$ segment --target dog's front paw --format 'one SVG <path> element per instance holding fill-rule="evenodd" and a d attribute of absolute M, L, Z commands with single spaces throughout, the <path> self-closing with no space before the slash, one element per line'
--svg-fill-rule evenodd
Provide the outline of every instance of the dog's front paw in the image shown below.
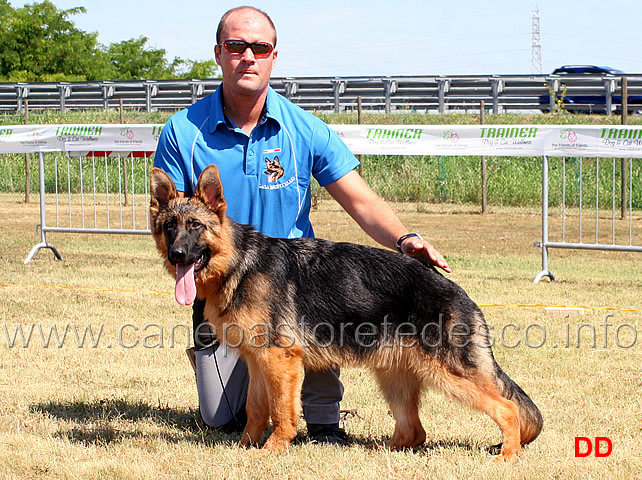
<path fill-rule="evenodd" d="M 261 450 L 271 453 L 280 453 L 286 450 L 290 443 L 290 439 L 283 437 L 279 437 L 272 434 L 265 443 Z"/>
<path fill-rule="evenodd" d="M 516 453 L 510 454 L 503 454 L 502 452 L 502 454 L 495 456 L 491 458 L 491 461 L 498 464 L 508 463 L 513 464 L 517 463 L 519 461 L 519 457 Z"/>

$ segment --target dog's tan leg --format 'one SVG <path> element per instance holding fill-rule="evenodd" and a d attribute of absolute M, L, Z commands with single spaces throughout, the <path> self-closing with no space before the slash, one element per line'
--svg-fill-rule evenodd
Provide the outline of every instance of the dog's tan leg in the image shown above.
<path fill-rule="evenodd" d="M 273 425 L 273 431 L 263 448 L 272 452 L 279 452 L 287 448 L 291 440 L 295 437 L 300 410 L 301 387 L 303 374 L 303 363 L 301 349 L 296 347 L 289 348 L 273 347 L 268 350 L 263 371 L 270 402 L 270 413 Z"/>
<path fill-rule="evenodd" d="M 517 463 L 521 445 L 520 436 L 520 426 L 519 407 L 513 402 L 503 398 L 496 392 L 483 392 L 486 394 L 480 397 L 478 405 L 473 405 L 488 414 L 498 425 L 502 431 L 503 437 L 502 448 L 500 454 L 492 459 L 497 462 L 502 462 L 506 461 L 512 463 Z"/>
<path fill-rule="evenodd" d="M 489 415 L 501 429 L 503 436 L 503 440 L 501 452 L 498 456 L 494 457 L 494 461 L 499 462 L 507 461 L 513 463 L 517 461 L 521 446 L 520 437 L 520 425 L 519 408 L 517 404 L 502 397 L 495 386 L 493 378 L 484 378 L 480 371 L 475 372 L 474 375 L 460 376 L 452 374 L 444 369 L 442 375 L 440 375 L 436 386 L 440 387 L 444 392 L 468 405 Z"/>
<path fill-rule="evenodd" d="M 268 395 L 266 389 L 265 382 L 260 369 L 256 365 L 254 361 L 251 360 L 247 362 L 250 379 L 246 404 L 247 422 L 240 441 L 241 446 L 247 447 L 252 445 L 258 446 L 262 440 L 269 418 L 269 410 Z"/>
<path fill-rule="evenodd" d="M 401 450 L 407 448 L 413 448 L 424 443 L 426 438 L 426 434 L 419 417 L 419 407 L 421 391 L 421 380 L 409 370 L 399 370 L 388 369 L 375 371 L 377 379 L 396 421 L 395 428 L 392 438 L 383 444 L 393 450 Z M 376 444 L 370 447 L 375 448 Z"/>

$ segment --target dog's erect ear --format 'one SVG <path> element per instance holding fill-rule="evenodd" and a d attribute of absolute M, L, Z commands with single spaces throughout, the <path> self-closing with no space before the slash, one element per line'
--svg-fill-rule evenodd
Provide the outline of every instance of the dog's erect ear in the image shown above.
<path fill-rule="evenodd" d="M 207 205 L 214 212 L 220 216 L 224 214 L 226 210 L 226 202 L 223 195 L 223 188 L 220 179 L 218 168 L 214 165 L 210 165 L 200 175 L 194 196 Z"/>
<path fill-rule="evenodd" d="M 150 211 L 153 219 L 157 215 L 161 208 L 165 207 L 171 200 L 175 199 L 178 195 L 175 185 L 169 176 L 161 169 L 155 167 L 151 169 L 150 178 Z"/>

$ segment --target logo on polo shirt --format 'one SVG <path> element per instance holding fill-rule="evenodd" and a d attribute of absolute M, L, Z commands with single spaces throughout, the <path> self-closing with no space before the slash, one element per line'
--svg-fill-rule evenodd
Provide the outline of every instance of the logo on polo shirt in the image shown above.
<path fill-rule="evenodd" d="M 285 170 L 280 161 L 279 156 L 281 152 L 280 148 L 275 149 L 271 149 L 263 150 L 263 154 L 265 161 L 266 168 L 263 173 L 267 176 L 267 184 L 259 185 L 260 189 L 275 190 L 285 187 L 293 183 L 295 179 L 294 177 L 282 183 L 277 182 L 283 177 Z"/>
<path fill-rule="evenodd" d="M 284 175 L 284 170 L 279 161 L 279 157 L 275 155 L 271 161 L 269 157 L 265 158 L 266 165 L 266 169 L 264 173 L 268 178 L 268 183 L 275 183 Z"/>

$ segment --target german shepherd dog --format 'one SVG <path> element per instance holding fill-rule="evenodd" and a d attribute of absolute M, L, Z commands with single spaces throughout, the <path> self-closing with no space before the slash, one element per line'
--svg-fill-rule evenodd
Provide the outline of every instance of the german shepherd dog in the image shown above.
<path fill-rule="evenodd" d="M 496 460 L 517 461 L 520 447 L 536 439 L 542 427 L 542 414 L 522 389 L 497 365 L 491 350 L 489 332 L 481 311 L 460 287 L 420 261 L 395 252 L 348 243 L 336 243 L 319 239 L 283 239 L 264 236 L 250 226 L 238 224 L 226 216 L 226 204 L 217 168 L 211 165 L 201 173 L 194 195 L 188 199 L 179 198 L 175 186 L 167 174 L 155 167 L 151 172 L 151 203 L 152 233 L 169 272 L 176 277 L 176 299 L 182 304 L 191 304 L 196 296 L 206 299 L 204 315 L 225 344 L 237 347 L 249 370 L 250 382 L 246 407 L 248 420 L 240 441 L 243 446 L 260 444 L 270 417 L 274 429 L 262 448 L 274 452 L 283 451 L 295 436 L 300 409 L 300 398 L 303 369 L 326 369 L 342 365 L 359 365 L 371 368 L 397 422 L 393 435 L 384 445 L 392 449 L 412 448 L 423 444 L 427 437 L 418 413 L 421 392 L 428 386 L 487 414 L 500 426 L 504 441 Z"/>

